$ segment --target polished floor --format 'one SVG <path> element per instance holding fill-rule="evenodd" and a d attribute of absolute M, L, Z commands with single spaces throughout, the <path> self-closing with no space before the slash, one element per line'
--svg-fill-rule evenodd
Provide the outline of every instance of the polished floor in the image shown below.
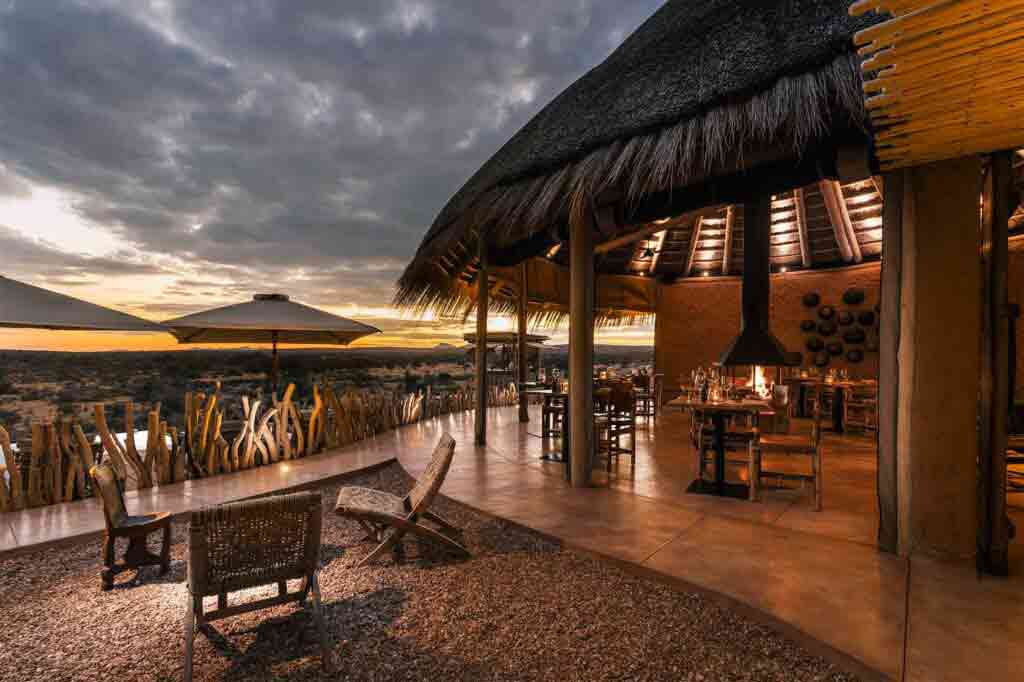
<path fill-rule="evenodd" d="M 769 488 L 762 503 L 686 494 L 697 467 L 684 414 L 664 414 L 656 426 L 641 428 L 635 465 L 623 458 L 610 476 L 601 474 L 596 487 L 574 490 L 565 483 L 563 466 L 540 459 L 558 444 L 536 437 L 538 413 L 529 424 L 519 424 L 515 407 L 488 410 L 488 445 L 473 446 L 473 412 L 420 422 L 323 455 L 235 474 L 127 494 L 130 512 L 168 510 L 180 515 L 198 507 L 309 485 L 397 458 L 413 476 L 423 472 L 439 434 L 449 431 L 458 442 L 457 455 L 441 492 L 465 504 L 557 538 L 571 546 L 603 556 L 644 573 L 714 594 L 798 639 L 806 647 L 864 675 L 899 680 L 1024 680 L 1024 544 L 1011 548 L 1011 579 L 978 578 L 972 566 L 898 557 L 877 551 L 874 542 L 876 520 L 874 453 L 870 437 L 827 435 L 824 456 L 824 511 L 811 511 L 808 490 Z M 97 534 L 103 529 L 102 512 L 95 499 L 2 515 L 0 519 L 0 552 L 28 550 Z M 1013 500 L 1016 525 L 1024 529 L 1024 501 Z M 742 479 L 743 468 L 734 464 L 729 476 Z M 773 469 L 799 464 L 775 461 Z"/>
<path fill-rule="evenodd" d="M 571 489 L 564 482 L 562 465 L 541 461 L 542 453 L 556 446 L 529 434 L 537 431 L 537 423 L 519 424 L 515 408 L 489 410 L 488 445 L 472 446 L 472 414 L 454 415 L 386 434 L 395 441 L 400 463 L 415 476 L 425 468 L 433 441 L 443 430 L 452 433 L 461 446 L 442 492 L 462 502 L 558 538 L 569 544 L 719 595 L 766 617 L 769 621 L 852 668 L 897 680 L 1024 680 L 1024 546 L 1012 547 L 1012 579 L 979 578 L 971 566 L 915 559 L 910 561 L 878 551 L 874 545 L 876 514 L 873 447 L 869 437 L 829 435 L 825 442 L 825 511 L 811 511 L 808 490 L 768 490 L 761 504 L 689 494 L 684 491 L 696 471 L 696 458 L 685 436 L 689 426 L 684 415 L 665 415 L 654 428 L 641 430 L 635 470 L 625 458 L 597 488 Z M 738 479 L 743 473 L 737 466 L 730 474 Z"/>

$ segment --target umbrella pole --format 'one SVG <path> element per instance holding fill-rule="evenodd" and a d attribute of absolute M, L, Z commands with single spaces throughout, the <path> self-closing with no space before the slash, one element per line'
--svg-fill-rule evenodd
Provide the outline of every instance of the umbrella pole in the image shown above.
<path fill-rule="evenodd" d="M 271 375 L 273 396 L 276 401 L 278 389 L 278 383 L 279 367 L 277 343 L 278 343 L 278 332 L 274 331 L 272 334 L 272 371 Z"/>

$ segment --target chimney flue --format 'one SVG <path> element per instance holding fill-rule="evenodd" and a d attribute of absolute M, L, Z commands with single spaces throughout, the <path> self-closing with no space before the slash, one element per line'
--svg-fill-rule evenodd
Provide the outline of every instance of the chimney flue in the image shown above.
<path fill-rule="evenodd" d="M 744 226 L 742 295 L 742 317 L 740 334 L 721 355 L 722 365 L 786 365 L 786 350 L 770 331 L 770 262 L 771 198 L 766 194 L 749 200 L 743 205 Z"/>

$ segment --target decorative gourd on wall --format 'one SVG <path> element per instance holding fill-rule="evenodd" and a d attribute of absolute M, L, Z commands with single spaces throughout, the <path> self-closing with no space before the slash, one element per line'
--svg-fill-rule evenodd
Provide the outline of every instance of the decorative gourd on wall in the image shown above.
<path fill-rule="evenodd" d="M 814 309 L 817 319 L 805 319 L 800 322 L 800 330 L 806 334 L 805 347 L 811 352 L 814 365 L 824 367 L 831 363 L 833 356 L 855 364 L 864 361 L 865 352 L 877 352 L 879 347 L 878 334 L 879 304 L 865 310 L 867 294 L 863 288 L 849 288 L 841 295 L 842 310 L 824 302 L 819 292 L 809 292 L 803 295 L 802 302 L 806 308 Z"/>

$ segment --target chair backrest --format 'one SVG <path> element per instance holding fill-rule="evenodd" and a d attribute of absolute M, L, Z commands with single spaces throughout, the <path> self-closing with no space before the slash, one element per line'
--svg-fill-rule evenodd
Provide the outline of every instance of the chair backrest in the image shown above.
<path fill-rule="evenodd" d="M 453 458 L 456 442 L 448 433 L 443 433 L 433 453 L 430 465 L 420 477 L 406 499 L 409 511 L 413 514 L 418 514 L 428 508 L 441 487 L 449 469 Z"/>
<path fill-rule="evenodd" d="M 304 492 L 274 496 L 202 509 L 192 513 L 189 540 L 188 583 L 192 596 L 206 596 L 293 579 L 311 577 L 318 567 L 322 523 L 321 496 L 319 492 Z"/>
<path fill-rule="evenodd" d="M 789 387 L 784 385 L 776 384 L 773 387 L 771 399 L 771 403 L 774 408 L 788 408 L 790 401 Z"/>
<path fill-rule="evenodd" d="M 632 414 L 635 410 L 635 391 L 632 383 L 622 382 L 612 383 L 611 390 L 610 403 L 615 412 L 622 414 Z"/>
<path fill-rule="evenodd" d="M 89 474 L 94 486 L 102 501 L 107 528 L 116 528 L 120 526 L 127 515 L 123 492 L 123 484 L 110 464 L 101 464 L 90 467 Z"/>

